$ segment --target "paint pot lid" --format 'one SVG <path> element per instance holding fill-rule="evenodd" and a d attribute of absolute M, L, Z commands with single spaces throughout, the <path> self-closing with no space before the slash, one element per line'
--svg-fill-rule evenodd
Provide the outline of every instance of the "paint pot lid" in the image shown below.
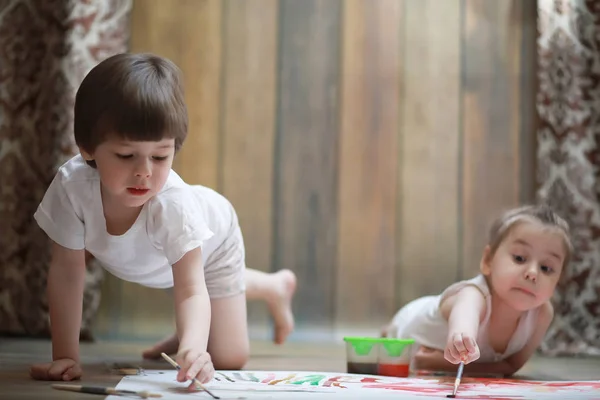
<path fill-rule="evenodd" d="M 397 357 L 403 354 L 403 352 L 406 347 L 415 343 L 415 339 L 405 339 L 387 338 L 383 338 L 379 341 L 385 349 L 388 355 L 392 357 Z"/>
<path fill-rule="evenodd" d="M 380 343 L 383 345 L 390 356 L 399 356 L 407 345 L 413 344 L 416 340 L 412 339 L 382 338 L 376 337 L 345 337 L 342 339 L 353 347 L 357 355 L 368 355 L 371 351 L 374 345 Z"/>
<path fill-rule="evenodd" d="M 348 343 L 352 346 L 356 354 L 361 356 L 368 355 L 371 351 L 374 345 L 379 342 L 378 338 L 366 337 L 344 337 L 343 340 Z"/>

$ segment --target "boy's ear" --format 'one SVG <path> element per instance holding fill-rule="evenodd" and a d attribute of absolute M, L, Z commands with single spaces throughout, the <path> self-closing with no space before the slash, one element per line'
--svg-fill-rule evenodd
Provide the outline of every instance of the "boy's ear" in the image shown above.
<path fill-rule="evenodd" d="M 489 275 L 491 271 L 491 262 L 492 256 L 491 249 L 489 245 L 487 245 L 484 249 L 482 257 L 480 263 L 480 270 L 483 275 Z"/>
<path fill-rule="evenodd" d="M 89 161 L 93 161 L 94 159 L 92 155 L 83 149 L 84 148 L 79 147 L 79 150 L 81 154 L 84 159 L 84 160 Z"/>

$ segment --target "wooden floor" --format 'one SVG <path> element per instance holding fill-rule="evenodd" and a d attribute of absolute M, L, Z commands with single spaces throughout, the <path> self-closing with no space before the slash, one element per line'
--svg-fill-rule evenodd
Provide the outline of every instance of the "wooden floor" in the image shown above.
<path fill-rule="evenodd" d="M 32 363 L 48 360 L 50 356 L 50 342 L 42 340 L 0 339 L 0 399 L 98 399 L 104 397 L 99 396 L 56 391 L 51 388 L 49 382 L 32 381 L 28 376 L 28 367 Z M 345 372 L 345 350 L 342 343 L 325 344 L 294 343 L 278 346 L 263 342 L 253 342 L 251 359 L 245 368 L 249 370 L 285 370 L 339 372 Z M 146 369 L 169 369 L 169 365 L 164 362 L 140 362 L 141 351 L 149 344 L 112 343 L 104 343 L 82 344 L 82 359 L 85 375 L 81 382 L 92 384 L 116 385 L 122 377 L 110 373 L 106 367 L 107 363 L 122 362 L 135 363 Z M 548 358 L 536 356 L 521 370 L 519 376 L 529 379 L 554 380 L 600 380 L 600 358 Z"/>

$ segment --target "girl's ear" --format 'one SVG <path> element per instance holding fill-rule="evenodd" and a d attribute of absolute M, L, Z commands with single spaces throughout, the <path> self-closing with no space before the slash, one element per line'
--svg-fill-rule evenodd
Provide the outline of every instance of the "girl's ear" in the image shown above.
<path fill-rule="evenodd" d="M 487 245 L 484 249 L 482 257 L 480 263 L 480 270 L 482 274 L 488 276 L 491 272 L 491 268 L 492 254 L 491 249 L 489 245 Z"/>
<path fill-rule="evenodd" d="M 93 161 L 94 159 L 92 155 L 83 149 L 84 148 L 79 147 L 79 150 L 81 154 L 84 159 L 84 160 L 89 161 Z"/>

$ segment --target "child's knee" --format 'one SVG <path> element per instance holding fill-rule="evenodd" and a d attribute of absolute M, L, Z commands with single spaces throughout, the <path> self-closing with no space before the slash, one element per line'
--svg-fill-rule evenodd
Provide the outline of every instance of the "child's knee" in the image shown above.
<path fill-rule="evenodd" d="M 239 370 L 243 368 L 248 361 L 250 353 L 249 346 L 236 346 L 238 347 L 228 349 L 220 354 L 211 354 L 212 359 L 215 370 Z"/>

